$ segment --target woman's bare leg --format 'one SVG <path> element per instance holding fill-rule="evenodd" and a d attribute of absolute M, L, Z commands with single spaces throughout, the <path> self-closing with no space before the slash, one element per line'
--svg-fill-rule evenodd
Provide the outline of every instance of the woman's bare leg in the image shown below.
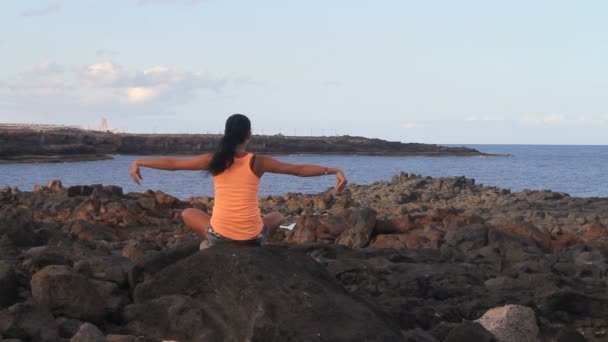
<path fill-rule="evenodd" d="M 187 228 L 194 232 L 201 234 L 207 240 L 207 227 L 210 221 L 210 216 L 204 212 L 197 209 L 190 208 L 184 210 L 181 215 L 184 222 Z"/>
<path fill-rule="evenodd" d="M 283 219 L 283 215 L 281 213 L 277 212 L 273 212 L 269 214 L 264 216 L 263 221 L 268 230 L 269 236 L 272 236 L 274 232 L 278 229 Z"/>

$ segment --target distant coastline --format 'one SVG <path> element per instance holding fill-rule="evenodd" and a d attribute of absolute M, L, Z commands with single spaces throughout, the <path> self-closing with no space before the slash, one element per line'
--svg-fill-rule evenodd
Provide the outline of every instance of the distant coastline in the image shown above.
<path fill-rule="evenodd" d="M 67 162 L 112 159 L 111 155 L 193 155 L 214 151 L 222 135 L 216 134 L 130 134 L 105 131 L 90 130 L 74 127 L 43 125 L 0 124 L 0 163 L 22 163 Z M 452 147 L 428 144 L 394 142 L 378 139 L 348 136 L 286 136 L 280 135 L 255 135 L 249 146 L 250 152 L 274 155 L 347 155 L 410 156 L 509 156 L 483 153 L 475 149 L 463 147 Z"/>

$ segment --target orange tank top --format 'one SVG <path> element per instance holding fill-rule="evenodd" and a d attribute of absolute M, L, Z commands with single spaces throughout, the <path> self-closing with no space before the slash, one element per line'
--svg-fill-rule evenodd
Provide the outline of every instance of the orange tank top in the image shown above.
<path fill-rule="evenodd" d="M 258 192 L 260 179 L 252 171 L 250 165 L 253 154 L 249 153 L 242 157 L 235 158 L 233 164 L 220 174 L 213 176 L 215 195 L 215 201 L 210 222 L 214 230 L 221 235 L 234 240 L 247 240 L 252 239 L 259 235 L 263 227 L 263 223 L 258 202 Z"/>

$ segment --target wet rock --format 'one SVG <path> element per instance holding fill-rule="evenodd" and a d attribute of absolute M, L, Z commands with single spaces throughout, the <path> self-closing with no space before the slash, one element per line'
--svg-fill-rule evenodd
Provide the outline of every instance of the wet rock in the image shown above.
<path fill-rule="evenodd" d="M 506 306 L 494 308 L 486 312 L 477 322 L 481 324 L 484 328 L 493 334 L 498 342 L 508 341 L 535 342 L 539 340 L 539 330 L 536 321 L 536 317 L 533 310 L 527 307 L 516 305 L 506 305 Z"/>
<path fill-rule="evenodd" d="M 18 303 L 0 312 L 0 334 L 5 338 L 13 338 L 28 341 L 48 341 L 50 342 L 58 340 L 58 335 L 57 326 L 53 316 L 47 308 L 31 303 Z"/>
<path fill-rule="evenodd" d="M 48 307 L 56 314 L 78 319 L 96 322 L 101 320 L 105 313 L 105 304 L 103 300 L 100 296 L 95 285 L 88 279 L 64 266 L 48 266 L 43 269 L 32 276 L 31 284 L 32 294 L 35 300 L 39 303 Z"/>
<path fill-rule="evenodd" d="M 105 336 L 95 325 L 85 322 L 80 328 L 76 334 L 70 339 L 70 342 L 106 342 Z"/>
<path fill-rule="evenodd" d="M 16 302 L 18 298 L 18 288 L 17 278 L 13 268 L 10 264 L 0 259 L 0 309 L 10 306 Z"/>

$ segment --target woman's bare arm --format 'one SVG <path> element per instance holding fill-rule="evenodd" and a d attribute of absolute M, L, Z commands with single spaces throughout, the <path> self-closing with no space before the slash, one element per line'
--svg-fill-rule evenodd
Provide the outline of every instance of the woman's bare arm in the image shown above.
<path fill-rule="evenodd" d="M 333 174 L 331 175 L 336 175 L 336 191 L 339 192 L 343 190 L 347 183 L 347 180 L 342 170 L 338 168 L 320 166 L 316 165 L 300 165 L 285 163 L 279 161 L 269 156 L 260 156 L 256 165 L 259 165 L 260 176 L 265 172 L 281 174 L 288 174 L 303 177 L 312 177 Z"/>
<path fill-rule="evenodd" d="M 141 184 L 142 179 L 140 169 L 142 167 L 173 171 L 180 170 L 207 170 L 213 155 L 211 154 L 205 154 L 189 159 L 165 158 L 135 160 L 132 164 L 130 174 L 133 179 L 137 184 Z"/>

